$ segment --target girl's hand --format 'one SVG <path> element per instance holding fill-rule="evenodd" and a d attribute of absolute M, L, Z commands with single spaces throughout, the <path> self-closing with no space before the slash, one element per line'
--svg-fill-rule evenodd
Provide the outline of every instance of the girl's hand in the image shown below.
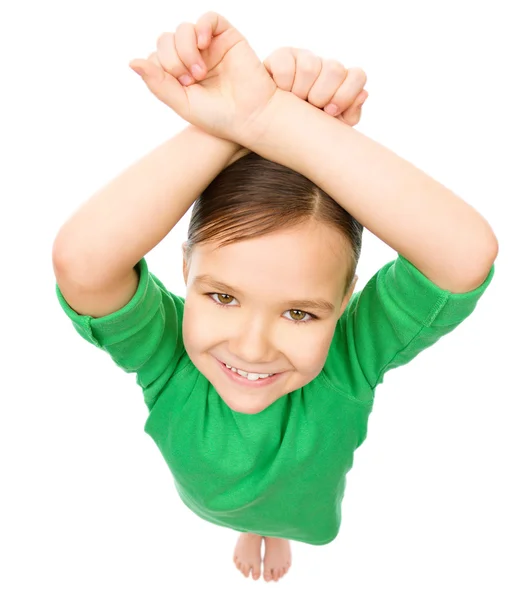
<path fill-rule="evenodd" d="M 343 64 L 334 60 L 322 59 L 310 51 L 288 47 L 282 47 L 273 52 L 263 63 L 269 73 L 280 90 L 291 92 L 300 98 L 325 111 L 351 126 L 355 126 L 359 122 L 361 115 L 361 108 L 368 96 L 368 92 L 363 89 L 367 80 L 365 72 L 359 68 L 346 69 Z M 339 110 L 335 113 L 326 110 L 330 104 L 335 104 Z"/>
<path fill-rule="evenodd" d="M 214 12 L 207 12 L 195 23 L 180 23 L 175 33 L 163 33 L 157 41 L 157 52 L 152 53 L 147 60 L 135 59 L 128 65 L 141 75 L 151 92 L 186 121 L 217 137 L 237 142 L 241 140 L 267 106 L 277 91 L 277 87 L 263 64 L 242 35 L 222 16 Z M 192 65 L 199 65 L 204 71 L 199 72 L 192 69 Z M 191 78 L 184 81 L 183 76 Z"/>

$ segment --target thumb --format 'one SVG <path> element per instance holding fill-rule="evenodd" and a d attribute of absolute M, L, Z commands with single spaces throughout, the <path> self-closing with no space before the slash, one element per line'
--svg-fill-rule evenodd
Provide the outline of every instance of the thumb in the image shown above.
<path fill-rule="evenodd" d="M 138 59 L 129 63 L 130 68 L 143 78 L 147 84 L 152 84 L 159 83 L 163 80 L 163 75 L 160 68 L 155 65 L 149 61 L 140 59 Z"/>
<path fill-rule="evenodd" d="M 130 68 L 140 75 L 152 93 L 161 101 L 171 108 L 184 119 L 186 117 L 180 112 L 184 110 L 186 95 L 182 85 L 173 77 L 162 68 L 150 60 L 136 59 L 129 63 Z"/>

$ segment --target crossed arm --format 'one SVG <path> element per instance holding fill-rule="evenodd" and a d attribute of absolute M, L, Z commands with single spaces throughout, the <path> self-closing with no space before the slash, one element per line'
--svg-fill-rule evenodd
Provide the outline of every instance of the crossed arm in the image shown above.
<path fill-rule="evenodd" d="M 420 271 L 441 288 L 456 293 L 467 292 L 481 285 L 486 278 L 498 252 L 498 241 L 488 222 L 472 207 L 447 188 L 387 148 L 290 93 L 278 91 L 264 120 L 243 144 L 248 149 L 268 159 L 286 166 L 304 175 L 327 193 L 365 227 L 417 267 Z"/>

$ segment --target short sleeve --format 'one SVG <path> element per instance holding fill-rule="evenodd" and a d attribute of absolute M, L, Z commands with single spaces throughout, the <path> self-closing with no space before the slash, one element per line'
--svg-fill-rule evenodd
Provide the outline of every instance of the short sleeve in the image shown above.
<path fill-rule="evenodd" d="M 139 280 L 136 292 L 126 306 L 111 314 L 96 318 L 85 315 L 80 315 L 70 307 L 56 283 L 56 292 L 60 305 L 78 333 L 90 343 L 108 353 L 116 364 L 127 373 L 137 373 L 137 384 L 145 391 L 156 393 L 156 388 L 162 387 L 173 374 L 185 353 L 182 336 L 182 320 L 184 308 L 184 299 L 173 294 L 148 270 L 147 262 L 143 257 L 135 267 L 139 275 Z"/>
<path fill-rule="evenodd" d="M 385 373 L 392 369 L 407 364 L 421 352 L 452 331 L 474 311 L 478 301 L 493 278 L 496 265 L 492 265 L 485 281 L 476 289 L 463 293 L 454 293 L 442 289 L 429 279 L 404 257 L 398 253 L 398 258 L 386 264 L 370 279 L 362 290 L 354 294 L 338 322 L 331 348 L 334 360 L 340 360 L 340 374 L 345 370 L 357 373 L 359 368 L 371 389 L 382 383 Z"/>

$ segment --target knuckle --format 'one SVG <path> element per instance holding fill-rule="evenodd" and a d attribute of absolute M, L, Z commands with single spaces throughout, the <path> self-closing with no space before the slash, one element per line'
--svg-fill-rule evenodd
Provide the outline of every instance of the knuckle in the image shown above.
<path fill-rule="evenodd" d="M 165 40 L 169 38 L 173 38 L 173 36 L 174 34 L 170 32 L 163 32 L 157 39 L 156 44 L 158 48 Z"/>
<path fill-rule="evenodd" d="M 328 59 L 324 61 L 324 67 L 328 73 L 333 74 L 343 74 L 346 70 L 343 64 L 336 60 L 332 59 Z"/>
<path fill-rule="evenodd" d="M 287 70 L 284 65 L 275 65 L 275 63 L 272 67 L 272 74 L 273 78 L 280 78 L 285 75 L 287 75 L 289 72 L 288 68 Z"/>
<path fill-rule="evenodd" d="M 279 64 L 280 54 L 280 49 L 274 51 L 265 58 L 263 62 L 267 65 L 272 65 L 274 68 L 274 64 L 277 63 Z"/>
<path fill-rule="evenodd" d="M 207 12 L 203 13 L 199 19 L 199 21 L 205 21 L 213 19 L 217 17 L 218 15 L 218 13 L 214 11 L 205 11 Z"/>
<path fill-rule="evenodd" d="M 267 60 L 271 59 L 277 61 L 282 60 L 291 53 L 287 48 L 283 47 L 275 50 L 270 54 Z"/>
<path fill-rule="evenodd" d="M 278 76 L 276 77 L 287 76 L 293 74 L 296 68 L 296 63 L 292 51 L 288 48 L 279 48 L 271 53 L 265 60 L 264 63 L 267 68 L 272 74 L 273 77 Z"/>
<path fill-rule="evenodd" d="M 304 54 L 299 56 L 297 61 L 298 63 L 298 68 L 304 73 L 311 75 L 317 75 L 320 71 L 320 60 L 316 56 L 308 54 Z"/>
<path fill-rule="evenodd" d="M 196 23 L 196 27 L 201 27 L 205 25 L 212 26 L 213 29 L 215 23 L 219 22 L 221 17 L 218 12 L 212 11 L 207 11 L 199 17 Z"/>
<path fill-rule="evenodd" d="M 354 77 L 361 83 L 362 87 L 366 85 L 367 81 L 367 76 L 364 70 L 360 68 L 356 68 L 352 69 Z"/>
<path fill-rule="evenodd" d="M 192 23 L 188 22 L 183 22 L 179 24 L 176 29 L 176 33 L 181 32 L 179 31 L 185 30 L 189 28 L 192 28 L 192 30 L 194 26 Z"/>
<path fill-rule="evenodd" d="M 294 72 L 294 64 L 292 64 L 288 61 L 282 57 L 274 57 L 271 62 L 272 68 L 273 73 L 281 74 L 290 72 L 290 71 Z"/>

